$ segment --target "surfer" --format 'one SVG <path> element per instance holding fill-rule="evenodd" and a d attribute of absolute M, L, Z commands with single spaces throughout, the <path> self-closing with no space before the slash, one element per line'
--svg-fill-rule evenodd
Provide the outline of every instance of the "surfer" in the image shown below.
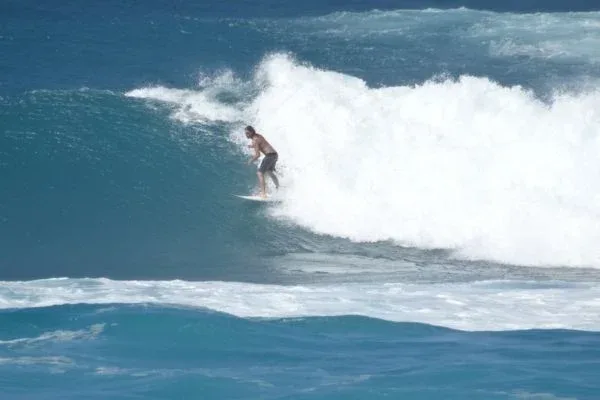
<path fill-rule="evenodd" d="M 252 142 L 248 147 L 253 148 L 255 152 L 254 156 L 249 160 L 248 165 L 259 159 L 261 151 L 265 155 L 259 167 L 257 172 L 260 189 L 260 196 L 266 199 L 266 187 L 264 175 L 266 174 L 271 178 L 277 189 L 279 188 L 279 183 L 278 179 L 275 175 L 275 165 L 278 159 L 278 154 L 272 146 L 262 135 L 258 134 L 252 126 L 246 126 L 245 131 L 246 137 L 252 140 Z"/>

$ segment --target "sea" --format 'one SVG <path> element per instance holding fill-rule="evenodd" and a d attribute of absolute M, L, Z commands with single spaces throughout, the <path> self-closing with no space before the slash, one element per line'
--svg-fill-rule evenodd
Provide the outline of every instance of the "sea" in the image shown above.
<path fill-rule="evenodd" d="M 218 0 L 74 1 L 0 0 L 0 400 L 141 399 L 297 399 L 600 400 L 600 3 L 596 0 L 327 0 Z M 253 202 L 235 196 L 257 192 L 257 167 L 243 129 L 250 124 L 278 150 L 279 190 L 267 179 L 267 189 L 279 202 Z"/>

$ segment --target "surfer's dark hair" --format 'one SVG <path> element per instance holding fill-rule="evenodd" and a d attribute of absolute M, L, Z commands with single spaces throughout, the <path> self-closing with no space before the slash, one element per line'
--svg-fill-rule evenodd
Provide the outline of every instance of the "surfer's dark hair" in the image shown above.
<path fill-rule="evenodd" d="M 249 126 L 246 126 L 245 130 L 249 132 L 254 135 L 255 133 L 256 135 L 256 131 L 255 130 L 252 126 L 248 125 Z"/>

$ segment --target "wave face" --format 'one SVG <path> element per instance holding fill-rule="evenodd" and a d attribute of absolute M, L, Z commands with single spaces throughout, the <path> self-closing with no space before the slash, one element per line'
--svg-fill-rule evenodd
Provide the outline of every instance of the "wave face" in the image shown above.
<path fill-rule="evenodd" d="M 594 42 L 600 40 L 600 13 L 500 13 L 461 8 L 446 10 L 339 11 L 314 16 L 201 18 L 191 10 L 162 14 L 152 23 L 162 41 L 177 35 L 177 47 L 203 37 L 202 61 L 179 60 L 189 70 L 184 74 L 167 62 L 155 64 L 154 77 L 137 75 L 139 67 L 149 72 L 147 60 L 166 57 L 140 49 L 135 63 L 120 52 L 114 64 L 130 66 L 121 73 L 108 73 L 82 79 L 77 69 L 56 70 L 52 78 L 40 72 L 24 91 L 22 79 L 10 80 L 0 101 L 3 112 L 0 223 L 0 278 L 105 277 L 116 279 L 189 279 L 238 280 L 281 283 L 290 277 L 281 273 L 280 257 L 315 253 L 344 262 L 343 255 L 373 258 L 373 271 L 382 259 L 396 261 L 399 271 L 405 263 L 450 265 L 454 273 L 467 269 L 482 279 L 503 279 L 511 266 L 595 268 L 600 267 L 598 175 L 599 127 L 598 53 Z M 244 165 L 248 154 L 242 128 L 250 123 L 270 139 L 281 154 L 279 170 L 282 175 L 284 203 L 273 207 L 254 207 L 231 196 L 249 192 L 255 188 L 254 170 Z M 12 13 L 6 70 L 15 74 L 20 53 L 14 48 L 28 36 L 20 36 Z M 83 39 L 118 23 L 100 19 L 88 28 L 79 27 Z M 61 33 L 64 28 L 44 19 L 43 26 Z M 40 57 L 52 64 L 46 48 L 39 48 Z M 87 42 L 72 38 L 75 49 Z M 214 44 L 226 37 L 230 47 Z M 571 273 L 549 273 L 551 279 Z"/>
<path fill-rule="evenodd" d="M 242 258 L 252 264 L 251 256 L 244 256 L 244 249 L 251 241 L 242 239 L 252 234 L 252 225 L 243 213 L 230 213 L 236 203 L 229 197 L 236 185 L 231 183 L 225 188 L 219 183 L 240 181 L 241 174 L 232 165 L 240 164 L 230 149 L 219 140 L 199 129 L 184 130 L 169 122 L 166 112 L 154 114 L 144 107 L 131 103 L 119 94 L 94 90 L 72 91 L 34 91 L 4 101 L 8 126 L 1 140 L 4 151 L 2 193 L 2 227 L 0 231 L 3 247 L 0 257 L 3 277 L 26 279 L 38 276 L 82 276 L 145 277 L 165 275 L 194 277 L 218 275 Z M 201 261 L 205 266 L 199 274 L 195 268 Z M 234 243 L 238 252 L 229 251 Z"/>

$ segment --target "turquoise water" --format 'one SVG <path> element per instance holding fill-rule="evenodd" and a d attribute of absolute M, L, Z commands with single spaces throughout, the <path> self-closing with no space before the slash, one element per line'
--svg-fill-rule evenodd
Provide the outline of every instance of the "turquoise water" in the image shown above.
<path fill-rule="evenodd" d="M 3 391 L 8 398 L 222 398 L 406 398 L 422 399 L 435 398 L 461 399 L 562 398 L 592 399 L 597 396 L 598 352 L 599 334 L 574 331 L 464 332 L 415 323 L 393 323 L 361 317 L 355 317 L 261 320 L 246 320 L 208 311 L 134 306 L 88 306 L 78 305 L 16 311 L 2 314 L 3 332 L 11 339 L 0 341 L 0 351 Z M 35 387 L 24 387 L 19 382 L 25 378 L 36 381 Z"/>
<path fill-rule="evenodd" d="M 600 212 L 600 128 L 600 11 L 592 2 L 504 4 L 440 2 L 245 2 L 232 6 L 225 3 L 156 2 L 127 5 L 111 1 L 85 7 L 69 0 L 54 5 L 9 1 L 0 5 L 0 238 L 0 395 L 10 399 L 120 398 L 220 398 L 598 399 L 600 360 Z M 266 136 L 278 151 L 282 203 L 256 205 L 233 196 L 256 191 L 255 165 L 250 165 L 243 129 L 249 123 Z"/>

